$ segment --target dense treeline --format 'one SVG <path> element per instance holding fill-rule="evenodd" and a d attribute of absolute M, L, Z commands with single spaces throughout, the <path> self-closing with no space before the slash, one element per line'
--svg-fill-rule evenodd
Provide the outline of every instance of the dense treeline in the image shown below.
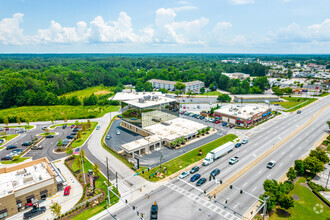
<path fill-rule="evenodd" d="M 72 105 L 78 105 L 83 103 L 74 97 L 67 99 L 61 98 L 60 100 L 57 96 L 73 91 L 84 89 L 88 87 L 100 85 L 117 87 L 116 91 L 120 91 L 121 85 L 129 84 L 136 85 L 139 81 L 143 83 L 152 78 L 177 81 L 183 81 L 199 80 L 204 81 L 208 88 L 211 84 L 217 88 L 228 90 L 234 87 L 240 87 L 240 82 L 229 80 L 229 78 L 221 74 L 223 72 L 242 72 L 250 74 L 253 76 L 264 76 L 268 68 L 256 63 L 245 64 L 243 63 L 238 64 L 222 63 L 220 59 L 217 55 L 162 55 L 130 55 L 126 56 L 120 55 L 116 56 L 92 55 L 0 55 L 0 108 L 6 108 L 14 106 L 47 105 L 67 104 Z M 83 101 L 88 105 L 96 102 L 93 98 Z M 232 89 L 234 93 L 240 92 L 244 92 L 244 90 Z M 251 91 L 245 90 L 245 94 Z"/>

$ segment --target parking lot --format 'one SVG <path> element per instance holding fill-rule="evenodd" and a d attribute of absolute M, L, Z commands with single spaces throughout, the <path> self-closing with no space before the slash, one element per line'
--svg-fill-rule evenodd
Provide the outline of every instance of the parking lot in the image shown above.
<path fill-rule="evenodd" d="M 217 124 L 209 121 L 206 121 L 206 118 L 202 119 L 203 120 L 199 119 L 193 117 L 184 115 L 185 114 L 180 114 L 180 117 L 184 118 L 201 123 L 208 126 L 212 128 L 214 128 L 221 131 L 225 133 L 227 133 L 231 128 L 224 126 L 222 126 L 222 123 Z"/>
<path fill-rule="evenodd" d="M 9 141 L 4 144 L 0 146 L 5 148 L 1 150 L 0 151 L 0 157 L 1 159 L 13 151 L 11 150 L 6 150 L 6 146 L 11 145 L 16 145 L 18 149 L 26 150 L 25 149 L 29 146 L 22 146 L 23 143 L 29 142 L 33 139 L 37 137 L 36 135 L 43 132 L 41 128 L 43 127 L 41 126 L 36 126 L 36 127 L 23 133 L 19 133 L 19 136 L 14 139 L 13 139 Z M 6 131 L 7 134 L 16 134 L 15 128 L 10 128 L 9 131 Z"/>
<path fill-rule="evenodd" d="M 73 132 L 71 128 L 69 126 L 64 129 L 63 130 L 62 126 L 57 126 L 59 127 L 55 127 L 52 131 L 51 129 L 49 133 L 54 132 L 56 133 L 53 138 L 44 138 L 44 139 L 39 145 L 43 146 L 43 149 L 39 150 L 32 150 L 32 149 L 24 156 L 28 157 L 32 157 L 33 160 L 44 157 L 46 157 L 51 161 L 61 158 L 67 155 L 65 154 L 67 153 L 54 153 L 53 151 L 57 146 L 59 139 L 63 140 L 67 139 L 67 136 L 71 134 Z M 43 131 L 41 130 L 40 134 Z"/>
<path fill-rule="evenodd" d="M 120 146 L 126 143 L 128 143 L 134 141 L 143 137 L 143 136 L 140 135 L 130 131 L 121 127 L 120 128 L 121 119 L 114 121 L 107 134 L 111 136 L 110 140 L 106 139 L 105 141 L 109 147 L 110 147 L 116 151 L 120 151 L 122 150 Z M 119 136 L 118 134 L 117 136 L 116 132 L 118 129 L 120 132 Z"/>

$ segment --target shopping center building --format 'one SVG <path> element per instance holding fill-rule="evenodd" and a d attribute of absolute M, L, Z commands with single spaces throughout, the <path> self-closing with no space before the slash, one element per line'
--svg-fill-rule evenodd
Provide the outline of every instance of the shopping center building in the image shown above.
<path fill-rule="evenodd" d="M 149 96 L 149 95 L 142 98 L 122 102 L 122 121 L 121 126 L 129 130 L 144 136 L 144 138 L 121 145 L 121 147 L 128 155 L 133 153 L 142 155 L 161 148 L 161 147 L 166 146 L 170 147 L 170 143 L 175 140 L 183 137 L 187 140 L 194 138 L 199 130 L 208 127 L 204 125 L 190 120 L 184 119 L 179 117 L 179 109 L 180 105 L 178 101 L 175 99 L 164 96 Z"/>
<path fill-rule="evenodd" d="M 7 167 L 0 168 L 0 220 L 5 218 L 16 214 L 20 211 L 27 207 L 27 204 L 35 204 L 44 199 L 57 193 L 57 185 L 56 178 L 55 174 L 52 169 L 49 165 L 49 161 L 45 158 L 41 158 L 36 160 L 19 164 L 15 166 Z"/>
<path fill-rule="evenodd" d="M 248 127 L 252 126 L 261 121 L 264 120 L 268 119 L 269 116 L 271 116 L 271 109 L 269 105 L 263 104 L 248 104 L 244 105 L 227 105 L 220 108 L 221 109 L 214 110 L 214 117 L 222 121 L 223 122 L 237 126 L 244 127 Z"/>

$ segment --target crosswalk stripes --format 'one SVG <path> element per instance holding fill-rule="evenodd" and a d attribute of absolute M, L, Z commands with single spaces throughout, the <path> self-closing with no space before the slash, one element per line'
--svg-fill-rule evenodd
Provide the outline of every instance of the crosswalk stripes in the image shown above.
<path fill-rule="evenodd" d="M 219 207 L 207 200 L 203 199 L 188 191 L 169 182 L 168 182 L 163 185 L 179 193 L 200 204 L 214 212 L 222 216 L 226 219 L 233 220 L 238 220 L 240 219 L 236 216 Z"/>

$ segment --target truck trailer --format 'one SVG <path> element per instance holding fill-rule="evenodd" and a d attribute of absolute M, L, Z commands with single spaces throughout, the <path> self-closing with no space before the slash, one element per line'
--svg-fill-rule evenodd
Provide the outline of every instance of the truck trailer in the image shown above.
<path fill-rule="evenodd" d="M 233 150 L 235 145 L 234 144 L 233 142 L 227 142 L 227 143 L 222 145 L 208 153 L 203 161 L 202 165 L 206 166 L 214 162 L 214 160 L 215 160 L 228 153 Z"/>

